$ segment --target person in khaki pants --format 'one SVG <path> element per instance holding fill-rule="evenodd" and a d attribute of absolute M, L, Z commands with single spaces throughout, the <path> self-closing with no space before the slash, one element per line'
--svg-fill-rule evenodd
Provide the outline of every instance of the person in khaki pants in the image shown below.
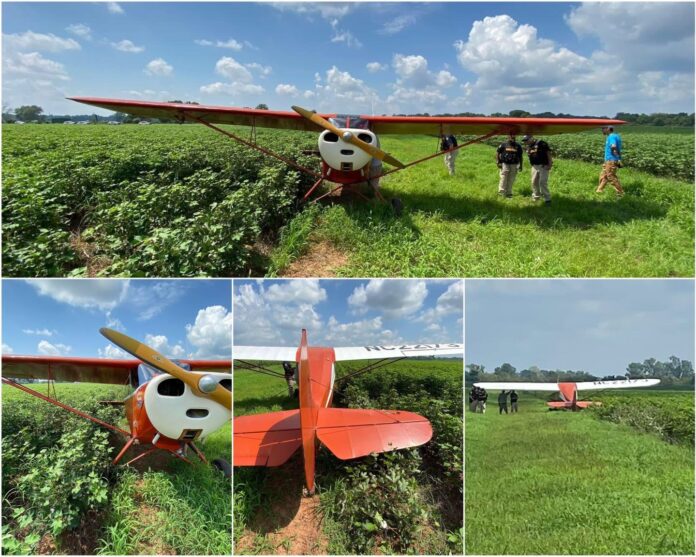
<path fill-rule="evenodd" d="M 523 145 L 525 145 L 531 167 L 532 200 L 537 201 L 543 198 L 547 205 L 551 204 L 551 195 L 548 186 L 548 179 L 553 163 L 549 145 L 545 141 L 536 139 L 531 135 L 525 135 L 522 140 Z"/>
<path fill-rule="evenodd" d="M 496 151 L 496 159 L 497 165 L 500 170 L 500 179 L 498 189 L 498 194 L 507 198 L 512 198 L 512 188 L 518 171 L 522 171 L 522 147 L 516 142 L 514 133 L 511 133 L 507 141 L 501 144 Z"/>
<path fill-rule="evenodd" d="M 602 127 L 602 132 L 606 137 L 604 163 L 600 177 L 598 187 L 595 193 L 602 193 L 608 181 L 614 188 L 618 197 L 622 197 L 624 192 L 617 175 L 617 171 L 622 165 L 621 159 L 622 143 L 620 135 L 614 132 L 613 126 Z"/>

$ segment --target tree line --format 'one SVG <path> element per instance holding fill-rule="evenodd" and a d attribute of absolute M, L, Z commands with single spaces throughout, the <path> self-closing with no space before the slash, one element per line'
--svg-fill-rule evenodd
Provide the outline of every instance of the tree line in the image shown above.
<path fill-rule="evenodd" d="M 694 368 L 692 362 L 688 360 L 683 360 L 675 356 L 671 356 L 667 361 L 659 361 L 654 358 L 645 359 L 642 363 L 636 362 L 629 363 L 623 375 L 612 375 L 601 377 L 579 370 L 546 370 L 533 366 L 519 371 L 509 363 L 504 363 L 491 371 L 486 371 L 485 366 L 474 363 L 466 365 L 465 376 L 465 382 L 467 386 L 479 381 L 516 381 L 539 382 L 572 382 L 610 380 L 618 380 L 648 378 L 660 378 L 663 385 L 694 385 Z"/>

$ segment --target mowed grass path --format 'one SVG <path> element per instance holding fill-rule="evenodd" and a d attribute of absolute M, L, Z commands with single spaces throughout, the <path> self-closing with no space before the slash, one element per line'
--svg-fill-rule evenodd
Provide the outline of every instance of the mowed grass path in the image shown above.
<path fill-rule="evenodd" d="M 486 415 L 466 413 L 465 519 L 466 554 L 694 554 L 694 448 L 667 444 L 652 435 L 638 433 L 628 428 L 595 419 L 590 413 L 549 412 L 541 399 L 522 398 L 518 415 L 498 415 L 497 404 L 490 403 Z"/>
<path fill-rule="evenodd" d="M 694 276 L 694 193 L 692 184 L 672 179 L 663 179 L 626 167 L 619 172 L 627 196 L 618 200 L 610 187 L 601 195 L 595 194 L 600 166 L 572 160 L 557 159 L 549 181 L 554 203 L 549 206 L 531 202 L 530 168 L 525 159 L 524 169 L 515 182 L 512 200 L 497 197 L 498 171 L 494 161 L 494 148 L 486 145 L 473 145 L 460 150 L 455 177 L 448 176 L 441 157 L 385 177 L 381 185 L 387 197 L 400 197 L 406 206 L 402 218 L 394 217 L 390 207 L 360 202 L 323 207 L 315 221 L 305 249 L 313 242 L 327 241 L 347 254 L 349 261 L 335 272 L 341 276 L 395 276 L 534 277 L 557 276 L 585 277 L 602 276 Z M 404 162 L 412 161 L 434 152 L 436 147 L 434 138 L 411 136 L 388 136 L 383 139 L 383 147 Z M 298 245 L 297 238 L 287 233 L 285 243 Z"/>

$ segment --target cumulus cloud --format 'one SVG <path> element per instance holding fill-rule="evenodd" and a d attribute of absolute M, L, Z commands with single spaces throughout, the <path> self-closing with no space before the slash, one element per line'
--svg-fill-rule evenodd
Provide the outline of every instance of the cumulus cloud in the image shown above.
<path fill-rule="evenodd" d="M 365 313 L 369 311 L 378 311 L 388 318 L 395 318 L 404 317 L 412 314 L 421 308 L 427 296 L 428 292 L 425 281 L 380 279 L 372 279 L 367 284 L 356 287 L 348 299 L 348 303 L 356 313 Z"/>
<path fill-rule="evenodd" d="M 116 14 L 124 14 L 125 12 L 123 8 L 116 2 L 107 2 L 106 6 L 109 13 Z"/>
<path fill-rule="evenodd" d="M 112 344 L 108 344 L 103 348 L 98 348 L 98 353 L 99 357 L 103 358 L 118 359 L 128 359 L 132 357 L 132 356 L 124 351 L 117 347 Z"/>
<path fill-rule="evenodd" d="M 376 73 L 380 71 L 386 70 L 389 66 L 386 64 L 382 64 L 378 62 L 371 62 L 365 65 L 369 73 Z"/>
<path fill-rule="evenodd" d="M 167 63 L 164 59 L 160 58 L 156 58 L 151 61 L 147 64 L 145 69 L 145 73 L 152 76 L 168 76 L 172 75 L 173 71 L 173 66 Z"/>
<path fill-rule="evenodd" d="M 444 90 L 454 85 L 457 81 L 456 77 L 447 70 L 442 70 L 438 72 L 434 72 L 429 69 L 427 59 L 421 55 L 409 55 L 395 54 L 392 62 L 397 78 L 393 93 L 387 98 L 387 102 L 401 105 L 427 107 L 444 101 L 448 98 Z"/>
<path fill-rule="evenodd" d="M 324 335 L 326 342 L 335 347 L 344 346 L 379 345 L 390 345 L 403 343 L 403 340 L 399 334 L 389 329 L 384 328 L 382 317 L 378 316 L 374 318 L 349 322 L 341 323 L 332 315 L 328 321 Z"/>
<path fill-rule="evenodd" d="M 325 289 L 321 287 L 318 279 L 304 279 L 300 280 L 293 280 L 272 284 L 265 292 L 265 297 L 272 302 L 315 305 L 327 299 L 327 294 Z"/>
<path fill-rule="evenodd" d="M 218 40 L 214 41 L 204 39 L 194 40 L 194 43 L 200 46 L 214 46 L 220 48 L 225 48 L 230 49 L 235 51 L 239 51 L 243 49 L 243 44 L 239 42 L 232 38 L 225 41 Z"/>
<path fill-rule="evenodd" d="M 274 8 L 280 11 L 288 12 L 292 12 L 303 15 L 309 16 L 313 16 L 317 15 L 324 19 L 339 19 L 345 16 L 357 7 L 354 3 L 328 2 L 308 3 L 310 2 L 277 2 L 269 4 Z"/>
<path fill-rule="evenodd" d="M 171 344 L 165 335 L 146 334 L 144 341 L 145 344 L 169 358 L 183 358 L 186 356 L 186 352 L 183 346 L 179 343 Z"/>
<path fill-rule="evenodd" d="M 89 26 L 82 24 L 71 24 L 65 28 L 66 31 L 74 35 L 87 40 L 92 40 L 91 32 L 91 28 Z"/>
<path fill-rule="evenodd" d="M 111 310 L 123 300 L 128 292 L 129 280 L 70 279 L 57 281 L 49 279 L 33 279 L 27 281 L 39 294 L 51 297 L 55 300 L 73 306 L 85 308 L 95 308 L 105 311 Z"/>
<path fill-rule="evenodd" d="M 265 66 L 261 64 L 257 63 L 248 63 L 244 65 L 247 68 L 258 73 L 262 77 L 266 77 L 272 73 L 272 66 Z"/>
<path fill-rule="evenodd" d="M 21 329 L 24 334 L 40 336 L 45 336 L 50 337 L 57 333 L 56 329 L 50 330 L 46 328 L 41 329 Z"/>
<path fill-rule="evenodd" d="M 341 71 L 336 65 L 326 71 L 324 81 L 319 74 L 315 74 L 315 94 L 319 97 L 321 105 L 333 109 L 337 106 L 341 106 L 347 111 L 361 111 L 370 109 L 374 101 L 378 99 L 377 92 L 368 86 L 363 80 L 353 77 L 348 71 Z"/>
<path fill-rule="evenodd" d="M 5 77 L 15 77 L 33 80 L 35 82 L 39 80 L 50 83 L 56 81 L 68 81 L 69 77 L 63 64 L 54 61 L 43 57 L 39 52 L 32 52 L 30 53 L 11 53 L 5 56 L 3 62 L 3 73 Z"/>
<path fill-rule="evenodd" d="M 187 283 L 184 281 L 160 281 L 154 283 L 150 281 L 146 283 L 132 283 L 128 294 L 127 303 L 136 309 L 139 320 L 149 320 L 162 312 L 163 310 L 177 301 L 184 295 L 187 290 Z"/>
<path fill-rule="evenodd" d="M 226 82 L 217 82 L 207 85 L 201 86 L 200 91 L 207 94 L 224 94 L 229 95 L 252 94 L 256 94 L 264 92 L 264 87 L 253 83 L 254 78 L 249 68 L 231 57 L 222 57 L 216 63 L 215 72 L 229 80 Z"/>
<path fill-rule="evenodd" d="M 5 49 L 12 50 L 23 51 L 60 52 L 70 50 L 81 50 L 80 44 L 72 38 L 62 38 L 50 33 L 48 34 L 36 33 L 30 30 L 23 33 L 7 34 L 3 34 L 3 41 Z"/>
<path fill-rule="evenodd" d="M 231 339 L 233 322 L 232 313 L 222 306 L 216 305 L 199 310 L 194 323 L 186 326 L 188 342 L 197 349 L 193 357 L 207 359 L 223 359 L 230 358 L 231 350 Z"/>
<path fill-rule="evenodd" d="M 293 96 L 298 96 L 299 92 L 298 88 L 294 85 L 281 83 L 276 86 L 275 90 L 276 94 L 280 95 Z"/>
<path fill-rule="evenodd" d="M 13 354 L 14 352 L 13 348 L 9 345 L 5 343 L 2 343 L 2 354 Z"/>
<path fill-rule="evenodd" d="M 44 355 L 53 356 L 64 356 L 71 352 L 72 347 L 64 344 L 59 343 L 53 344 L 45 340 L 41 340 L 38 344 L 37 348 L 39 353 Z"/>
<path fill-rule="evenodd" d="M 139 53 L 144 51 L 145 49 L 144 47 L 135 45 L 132 41 L 125 39 L 118 42 L 111 42 L 112 47 L 119 51 L 131 53 Z"/>

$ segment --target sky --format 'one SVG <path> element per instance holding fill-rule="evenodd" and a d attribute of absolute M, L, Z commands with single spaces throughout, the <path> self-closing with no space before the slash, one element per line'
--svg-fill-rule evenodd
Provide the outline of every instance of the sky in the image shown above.
<path fill-rule="evenodd" d="M 180 358 L 230 359 L 232 316 L 230 311 L 231 297 L 231 280 L 160 280 L 62 279 L 6 280 L 2 282 L 2 354 L 91 357 L 131 358 L 100 335 L 99 328 L 108 327 L 121 331 L 169 357 Z"/>
<path fill-rule="evenodd" d="M 628 363 L 641 362 L 652 357 L 665 362 L 672 355 L 694 362 L 694 283 L 690 280 L 466 280 L 466 363 L 483 364 L 489 372 L 506 362 L 521 370 L 535 365 L 542 369 L 581 370 L 600 376 L 625 374 Z"/>
<path fill-rule="evenodd" d="M 299 346 L 302 328 L 308 329 L 308 344 L 330 347 L 432 343 L 463 343 L 463 288 L 461 280 L 416 280 L 394 279 L 364 280 L 332 280 L 304 279 L 300 280 L 234 280 L 234 344 L 254 346 Z"/>
<path fill-rule="evenodd" d="M 189 100 L 205 104 L 253 107 L 260 103 L 286 111 L 294 103 L 324 112 L 377 113 L 507 112 L 517 109 L 613 117 L 618 112 L 693 112 L 694 103 L 694 4 L 657 2 L 545 3 L 364 3 L 132 3 L 128 2 L 38 3 L 3 2 L 3 107 L 38 104 L 49 114 L 76 114 L 92 112 L 64 99 L 65 95 L 158 100 Z"/>

